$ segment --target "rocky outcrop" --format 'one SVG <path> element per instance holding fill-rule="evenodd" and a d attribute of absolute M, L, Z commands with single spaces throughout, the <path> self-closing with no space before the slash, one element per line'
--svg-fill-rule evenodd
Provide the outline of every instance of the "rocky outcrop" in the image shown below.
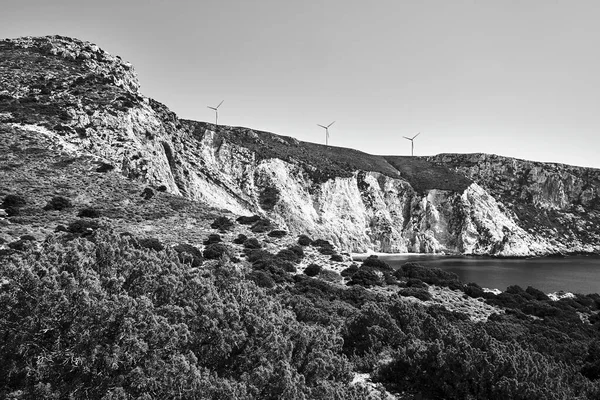
<path fill-rule="evenodd" d="M 526 215 L 539 209 L 558 213 L 583 231 L 592 220 L 581 216 L 587 209 L 598 215 L 598 171 L 533 164 L 478 155 L 460 160 L 459 156 L 443 155 L 429 159 L 373 156 L 353 150 L 300 142 L 295 139 L 243 128 L 226 127 L 181 120 L 165 106 L 138 93 L 139 84 L 130 65 L 89 43 L 61 37 L 19 39 L 0 42 L 0 52 L 10 62 L 0 65 L 0 107 L 1 123 L 30 127 L 74 148 L 110 163 L 126 176 L 166 188 L 169 192 L 241 214 L 259 214 L 267 216 L 292 233 L 305 233 L 330 240 L 346 251 L 411 252 L 481 254 L 520 256 L 571 251 L 599 251 L 600 238 L 593 235 L 558 236 L 554 226 L 536 216 L 535 223 Z M 19 75 L 10 75 L 17 64 Z"/>

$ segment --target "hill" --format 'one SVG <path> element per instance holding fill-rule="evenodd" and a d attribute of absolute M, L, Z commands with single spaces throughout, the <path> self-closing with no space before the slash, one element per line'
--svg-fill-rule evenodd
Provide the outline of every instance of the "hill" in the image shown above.
<path fill-rule="evenodd" d="M 517 160 L 488 156 L 484 161 L 467 157 L 444 155 L 429 158 L 370 155 L 356 150 L 297 141 L 291 138 L 241 127 L 220 126 L 180 119 L 164 105 L 141 94 L 133 66 L 105 52 L 95 45 L 75 39 L 54 36 L 0 41 L 0 121 L 4 134 L 14 129 L 28 134 L 32 141 L 45 140 L 53 146 L 61 144 L 81 154 L 111 165 L 113 172 L 153 188 L 164 187 L 166 193 L 240 215 L 258 215 L 270 219 L 289 232 L 325 238 L 346 251 L 425 252 L 521 256 L 577 252 L 599 252 L 600 236 L 593 228 L 599 221 L 599 183 L 596 170 L 542 164 L 529 166 Z M 515 176 L 513 165 L 523 166 L 518 180 Z M 3 194 L 14 193 L 8 184 Z"/>

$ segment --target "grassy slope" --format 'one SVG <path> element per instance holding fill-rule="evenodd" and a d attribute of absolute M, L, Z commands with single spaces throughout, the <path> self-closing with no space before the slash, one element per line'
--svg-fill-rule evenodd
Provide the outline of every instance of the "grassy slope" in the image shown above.
<path fill-rule="evenodd" d="M 115 172 L 95 173 L 100 163 L 90 156 L 66 151 L 49 138 L 37 132 L 0 123 L 0 199 L 9 194 L 21 195 L 28 201 L 19 216 L 9 217 L 10 225 L 0 226 L 0 238 L 10 242 L 25 234 L 30 234 L 41 240 L 59 225 L 65 225 L 77 219 L 77 214 L 80 209 L 87 207 L 97 208 L 101 213 L 100 222 L 110 225 L 120 232 L 126 231 L 141 237 L 156 237 L 167 242 L 201 242 L 210 230 L 209 225 L 216 216 L 225 213 L 202 204 L 155 190 L 155 196 L 149 200 L 144 200 L 141 194 L 145 187 L 143 183 L 128 179 Z M 73 207 L 62 211 L 47 211 L 43 208 L 53 196 L 62 196 L 71 200 Z"/>

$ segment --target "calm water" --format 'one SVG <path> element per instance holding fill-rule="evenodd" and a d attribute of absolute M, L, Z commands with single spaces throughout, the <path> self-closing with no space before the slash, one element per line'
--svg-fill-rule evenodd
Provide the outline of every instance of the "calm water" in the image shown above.
<path fill-rule="evenodd" d="M 441 256 L 431 255 L 388 255 L 379 257 L 396 269 L 406 262 L 417 262 L 423 265 L 438 268 L 456 273 L 463 283 L 474 282 L 484 287 L 493 288 L 504 290 L 511 285 L 518 285 L 524 288 L 532 286 L 548 293 L 561 290 L 580 293 L 600 293 L 600 256 L 575 256 L 559 258 L 504 259 L 480 257 Z"/>

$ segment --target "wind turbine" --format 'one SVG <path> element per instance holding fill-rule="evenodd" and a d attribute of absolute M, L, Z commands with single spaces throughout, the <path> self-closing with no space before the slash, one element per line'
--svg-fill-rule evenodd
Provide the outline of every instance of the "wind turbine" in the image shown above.
<path fill-rule="evenodd" d="M 411 156 L 414 156 L 414 140 L 420 133 L 420 132 L 411 138 L 404 136 L 402 136 L 406 139 L 411 141 Z"/>
<path fill-rule="evenodd" d="M 334 120 L 333 122 L 326 126 L 325 126 L 318 124 L 317 125 L 325 129 L 326 133 L 326 145 L 328 145 L 328 139 L 329 137 L 328 128 L 336 122 Z"/>
<path fill-rule="evenodd" d="M 216 107 L 207 106 L 207 108 L 211 109 L 215 111 L 215 126 L 218 126 L 218 109 L 224 101 L 223 99 Z"/>

